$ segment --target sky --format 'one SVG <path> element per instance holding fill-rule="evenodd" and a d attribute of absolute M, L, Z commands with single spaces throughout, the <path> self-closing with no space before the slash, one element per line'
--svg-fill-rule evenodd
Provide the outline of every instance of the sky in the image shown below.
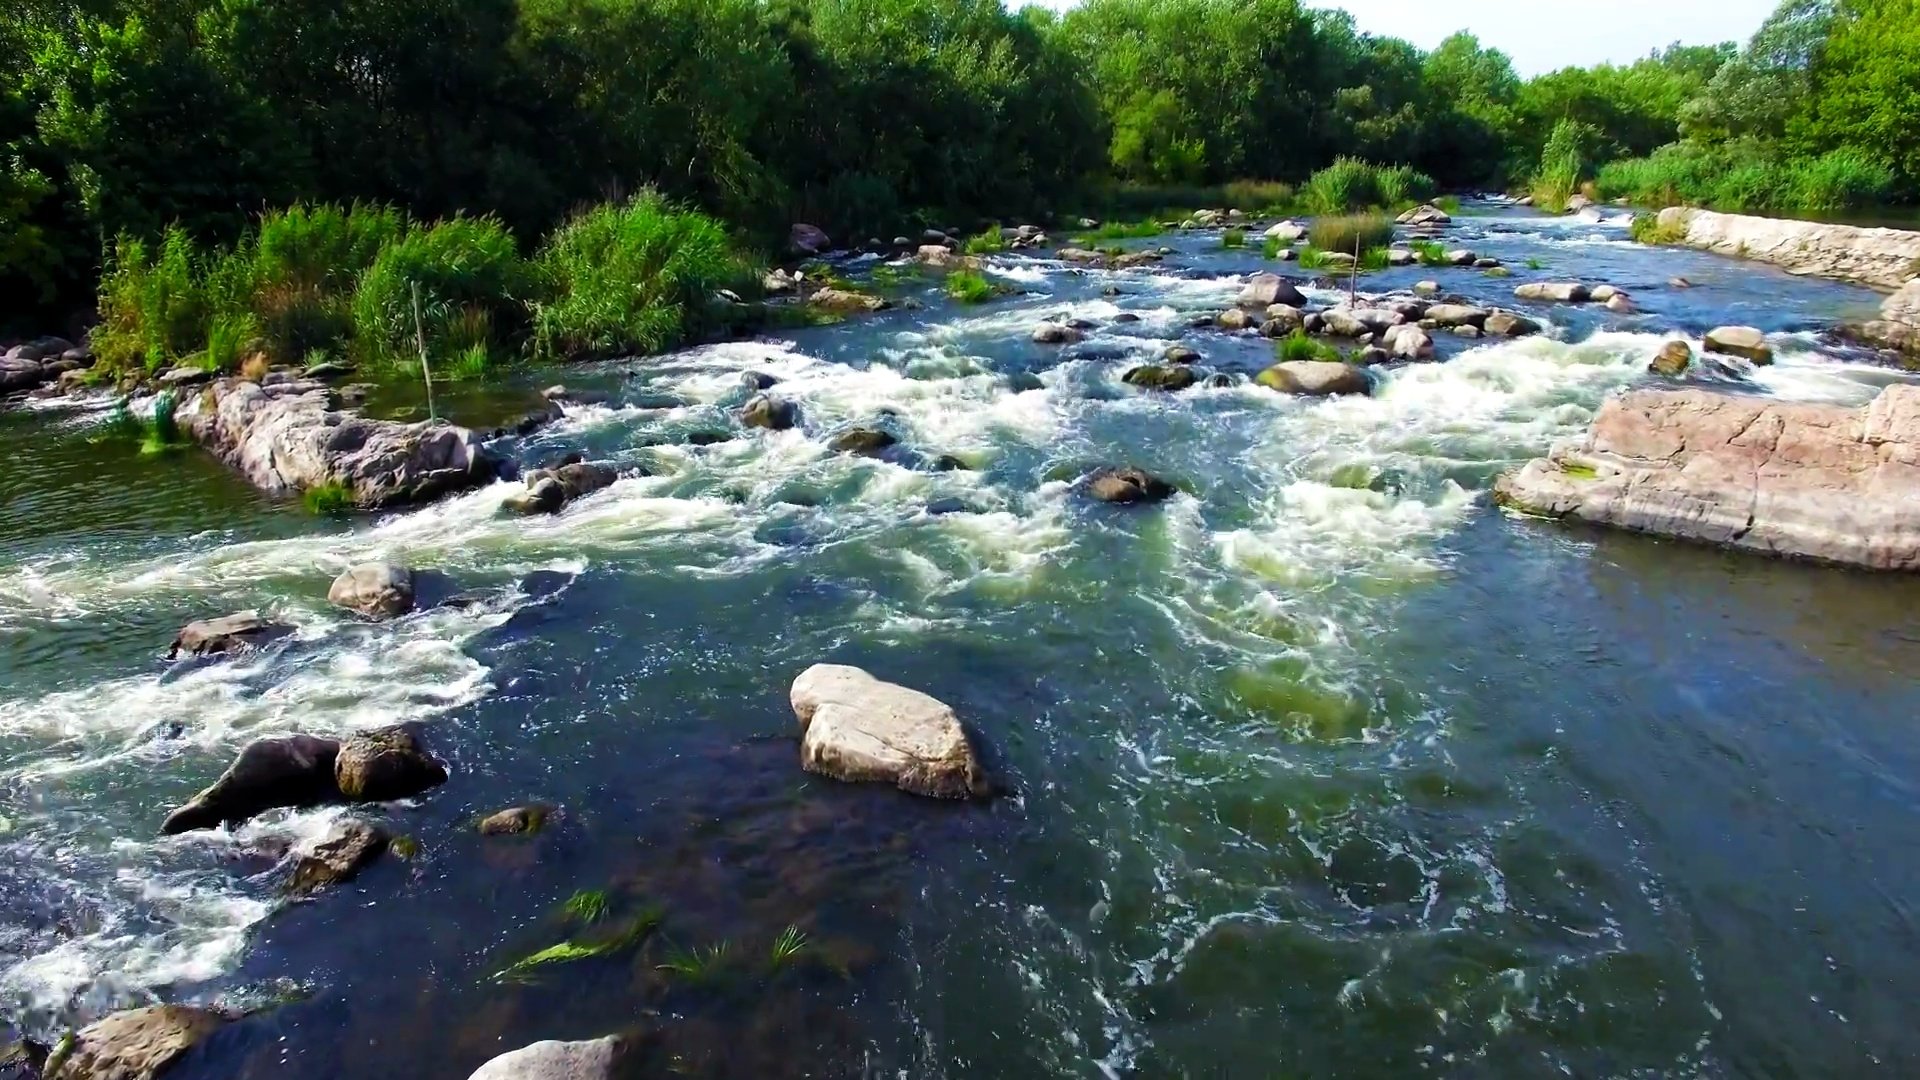
<path fill-rule="evenodd" d="M 1777 5 L 1778 0 L 1607 0 L 1601 3 L 1577 3 L 1566 0 L 1458 0 L 1449 4 L 1426 0 L 1348 0 L 1329 4 L 1309 2 L 1311 6 L 1338 6 L 1352 13 L 1362 31 L 1400 37 L 1428 50 L 1459 29 L 1477 34 L 1483 44 L 1508 52 L 1522 77 L 1573 65 L 1588 66 L 1603 62 L 1629 62 L 1670 43 L 1709 44 L 1724 41 L 1745 42 Z M 1062 9 L 1073 6 L 1074 0 L 1036 0 L 1046 6 Z"/>

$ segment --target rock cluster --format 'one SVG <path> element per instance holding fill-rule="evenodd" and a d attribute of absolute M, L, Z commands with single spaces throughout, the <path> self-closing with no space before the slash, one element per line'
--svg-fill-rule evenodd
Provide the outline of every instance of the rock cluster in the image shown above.
<path fill-rule="evenodd" d="M 357 733 L 344 741 L 300 734 L 255 739 L 214 783 L 168 815 L 160 830 L 167 835 L 242 823 L 270 809 L 308 807 L 342 801 L 388 801 L 416 796 L 447 781 L 447 769 L 430 755 L 412 731 L 399 727 Z"/>

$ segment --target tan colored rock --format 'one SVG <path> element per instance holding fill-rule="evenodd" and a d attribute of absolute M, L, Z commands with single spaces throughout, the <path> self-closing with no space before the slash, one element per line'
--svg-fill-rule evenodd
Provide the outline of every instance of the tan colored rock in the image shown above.
<path fill-rule="evenodd" d="M 1726 214 L 1675 206 L 1659 213 L 1659 225 L 1666 230 L 1684 230 L 1684 243 L 1688 246 L 1777 265 L 1794 274 L 1837 278 L 1897 289 L 1907 284 L 1916 260 L 1920 260 L 1920 232 Z"/>
<path fill-rule="evenodd" d="M 379 827 L 362 821 L 349 819 L 335 823 L 324 837 L 309 849 L 299 854 L 287 891 L 299 897 L 351 880 L 387 850 L 391 842 L 389 834 Z"/>
<path fill-rule="evenodd" d="M 1583 283 L 1530 283 L 1521 285 L 1515 289 L 1515 296 L 1520 299 L 1539 302 L 1584 303 L 1591 297 L 1588 289 Z"/>
<path fill-rule="evenodd" d="M 1084 339 L 1084 332 L 1075 327 L 1060 323 L 1042 323 L 1031 332 L 1031 339 L 1034 343 L 1056 345 L 1076 343 Z"/>
<path fill-rule="evenodd" d="M 891 306 L 889 301 L 882 297 L 840 288 L 828 287 L 813 293 L 808 299 L 808 303 L 815 308 L 829 312 L 841 314 L 852 314 L 876 312 Z"/>
<path fill-rule="evenodd" d="M 330 603 L 353 611 L 369 618 L 389 618 L 412 611 L 415 604 L 415 582 L 412 570 L 391 563 L 375 562 L 353 566 L 339 576 L 330 587 L 328 597 Z"/>
<path fill-rule="evenodd" d="M 1705 334 L 1704 347 L 1707 352 L 1741 357 L 1761 365 L 1772 364 L 1773 350 L 1766 344 L 1764 332 L 1752 327 L 1719 327 Z"/>
<path fill-rule="evenodd" d="M 610 1080 L 625 1075 L 634 1054 L 626 1041 L 615 1035 L 596 1040 L 573 1042 L 545 1041 L 536 1043 L 491 1059 L 470 1076 L 469 1080 Z"/>
<path fill-rule="evenodd" d="M 550 813 L 549 808 L 542 806 L 523 806 L 505 809 L 488 816 L 479 822 L 477 831 L 486 836 L 520 835 L 536 833 L 543 828 Z"/>
<path fill-rule="evenodd" d="M 1499 480 L 1494 491 L 1501 502 L 1526 511 L 1766 553 L 1885 570 L 1920 570 L 1920 387 L 1896 383 L 1863 408 L 1794 403 L 1694 389 L 1633 391 L 1606 402 L 1588 432 Z"/>
<path fill-rule="evenodd" d="M 1429 360 L 1435 356 L 1434 343 L 1425 330 L 1415 324 L 1405 324 L 1389 327 L 1382 336 L 1381 343 L 1393 358 L 1407 360 Z"/>
<path fill-rule="evenodd" d="M 1237 298 L 1237 304 L 1242 307 L 1254 309 L 1263 309 L 1275 304 L 1283 304 L 1298 308 L 1306 308 L 1307 300 L 1294 285 L 1277 275 L 1270 273 L 1254 274 Z"/>
<path fill-rule="evenodd" d="M 1276 364 L 1260 373 L 1255 380 L 1260 384 L 1281 393 L 1304 396 L 1327 396 L 1370 393 L 1371 383 L 1363 368 L 1355 364 L 1333 361 L 1290 361 Z"/>
<path fill-rule="evenodd" d="M 1650 365 L 1649 371 L 1668 377 L 1678 377 L 1684 375 L 1693 360 L 1692 349 L 1686 342 L 1675 340 L 1664 344 Z"/>
<path fill-rule="evenodd" d="M 1245 309 L 1236 307 L 1228 309 L 1216 317 L 1216 324 L 1224 330 L 1237 331 L 1257 328 L 1261 323 L 1261 317 Z"/>
<path fill-rule="evenodd" d="M 355 801 L 390 801 L 413 797 L 443 783 L 449 778 L 445 767 L 432 757 L 414 734 L 402 725 L 357 733 L 340 743 L 335 763 L 335 779 L 339 792 L 347 799 Z"/>
<path fill-rule="evenodd" d="M 1490 312 L 1483 324 L 1484 331 L 1489 335 L 1499 337 L 1515 337 L 1531 335 L 1540 332 L 1542 326 L 1536 321 L 1513 312 L 1496 309 Z"/>
<path fill-rule="evenodd" d="M 1170 497 L 1174 492 L 1174 487 L 1138 468 L 1109 468 L 1097 469 L 1086 481 L 1086 492 L 1097 501 L 1119 504 L 1130 504 L 1146 502 L 1158 502 Z"/>
<path fill-rule="evenodd" d="M 882 681 L 856 667 L 820 664 L 802 673 L 791 686 L 790 702 L 802 726 L 802 764 L 809 771 L 849 782 L 888 782 L 912 794 L 943 798 L 983 797 L 991 792 L 968 736 L 951 708 L 924 693 Z"/>
<path fill-rule="evenodd" d="M 1884 301 L 1881 310 L 1881 318 L 1885 321 L 1920 327 L 1920 277 L 1904 283 L 1904 285 Z"/>
<path fill-rule="evenodd" d="M 1424 317 L 1443 327 L 1471 326 L 1483 327 L 1490 313 L 1486 308 L 1457 304 L 1434 304 L 1427 309 Z"/>
<path fill-rule="evenodd" d="M 175 638 L 168 655 L 169 659 L 241 652 L 293 632 L 291 627 L 265 619 L 256 611 L 246 611 L 212 619 L 200 620 L 187 624 Z"/>
<path fill-rule="evenodd" d="M 46 1080 L 154 1080 L 178 1059 L 227 1023 L 230 1017 L 214 1010 L 182 1005 L 161 1005 L 113 1013 L 79 1032 L 64 1053 L 56 1051 L 45 1069 Z"/>

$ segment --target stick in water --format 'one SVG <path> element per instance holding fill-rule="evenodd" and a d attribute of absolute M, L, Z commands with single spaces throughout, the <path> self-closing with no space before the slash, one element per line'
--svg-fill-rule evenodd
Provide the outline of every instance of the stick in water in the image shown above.
<path fill-rule="evenodd" d="M 430 420 L 437 419 L 433 397 L 433 389 L 427 350 L 425 345 L 421 311 L 419 284 L 416 280 L 412 285 L 412 300 L 413 312 L 416 329 L 416 340 L 420 358 L 425 386 L 427 405 Z"/>

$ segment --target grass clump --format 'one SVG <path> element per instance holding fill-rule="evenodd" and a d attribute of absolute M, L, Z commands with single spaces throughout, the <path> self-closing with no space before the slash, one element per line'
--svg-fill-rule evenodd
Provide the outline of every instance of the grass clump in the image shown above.
<path fill-rule="evenodd" d="M 1656 213 L 1642 213 L 1635 216 L 1630 228 L 1630 234 L 1635 241 L 1651 246 L 1672 245 L 1685 241 L 1687 229 L 1676 222 L 1663 224 Z"/>
<path fill-rule="evenodd" d="M 1420 265 L 1434 267 L 1449 265 L 1444 245 L 1436 241 L 1424 240 L 1413 240 L 1408 245 Z"/>
<path fill-rule="evenodd" d="M 609 906 L 609 898 L 603 890 L 581 890 L 572 895 L 563 905 L 563 915 L 567 921 L 589 926 L 601 922 L 606 916 Z"/>
<path fill-rule="evenodd" d="M 1526 259 L 1525 265 L 1530 270 L 1537 271 L 1545 269 L 1545 262 L 1536 256 L 1531 256 Z"/>
<path fill-rule="evenodd" d="M 353 493 L 343 484 L 337 481 L 330 482 L 307 489 L 302 495 L 302 503 L 306 510 L 315 516 L 330 517 L 342 516 L 354 508 Z"/>
<path fill-rule="evenodd" d="M 176 420 L 177 400 L 173 391 L 168 390 L 155 397 L 152 415 L 142 426 L 143 432 L 140 449 L 141 455 L 150 456 L 173 452 L 187 445 L 186 440 L 178 428 Z"/>
<path fill-rule="evenodd" d="M 729 942 L 721 941 L 703 949 L 699 947 L 684 951 L 676 950 L 663 962 L 656 966 L 658 970 L 667 971 L 695 983 L 708 982 L 717 976 L 728 962 L 731 951 Z"/>
<path fill-rule="evenodd" d="M 769 958 L 771 967 L 776 970 L 788 966 L 798 959 L 808 947 L 808 939 L 795 925 L 789 925 L 776 939 L 771 949 Z"/>
<path fill-rule="evenodd" d="M 514 962 L 494 976 L 497 981 L 510 982 L 530 981 L 543 969 L 559 965 L 614 955 L 636 947 L 658 927 L 662 915 L 656 910 L 651 909 L 621 924 L 613 934 L 593 939 L 569 939 L 540 950 Z"/>
<path fill-rule="evenodd" d="M 1354 253 L 1388 245 L 1393 240 L 1394 224 L 1391 218 L 1379 213 L 1363 213 L 1326 216 L 1315 220 L 1309 225 L 1309 241 L 1313 248 L 1326 252 Z"/>
<path fill-rule="evenodd" d="M 1382 207 L 1396 208 L 1421 202 L 1433 195 L 1436 187 L 1432 177 L 1409 166 L 1382 167 L 1354 158 L 1340 157 L 1331 165 L 1314 174 L 1302 190 L 1302 195 L 1309 209 L 1316 214 L 1341 214 Z"/>
<path fill-rule="evenodd" d="M 98 363 L 111 371 L 141 370 L 156 371 L 172 360 L 197 352 L 204 345 L 207 310 L 201 255 L 184 229 L 170 227 L 157 244 L 127 237 L 119 238 L 108 256 L 99 291 L 100 321 L 92 340 Z"/>
<path fill-rule="evenodd" d="M 1338 361 L 1343 358 L 1337 349 L 1313 338 L 1301 329 L 1296 329 L 1290 335 L 1275 342 L 1274 351 L 1277 362 L 1319 362 Z"/>
<path fill-rule="evenodd" d="M 1244 228 L 1229 228 L 1223 232 L 1221 242 L 1222 249 L 1240 249 L 1246 246 L 1246 232 Z"/>
<path fill-rule="evenodd" d="M 1007 246 L 999 228 L 994 226 L 966 239 L 963 249 L 966 255 L 986 255 L 1004 252 Z"/>
<path fill-rule="evenodd" d="M 1073 242 L 1078 246 L 1088 247 L 1117 240 L 1145 238 L 1160 235 L 1164 230 L 1158 222 L 1151 220 L 1143 220 L 1132 222 L 1109 222 L 1075 237 Z"/>
<path fill-rule="evenodd" d="M 1584 159 L 1581 147 L 1587 129 L 1577 121 L 1563 119 L 1554 127 L 1543 150 L 1539 166 L 1528 186 L 1536 208 L 1553 213 L 1565 212 L 1572 197 L 1579 188 L 1584 168 Z"/>
<path fill-rule="evenodd" d="M 1264 239 L 1262 246 L 1262 256 L 1268 260 L 1276 260 L 1281 258 L 1282 254 L 1290 245 L 1286 244 L 1278 237 L 1269 236 Z"/>
<path fill-rule="evenodd" d="M 984 303 L 994 298 L 998 291 L 981 273 L 968 270 L 956 270 L 947 277 L 945 287 L 948 296 L 959 303 L 971 305 Z"/>
<path fill-rule="evenodd" d="M 1688 143 L 1669 144 L 1646 157 L 1613 161 L 1600 169 L 1594 181 L 1601 198 L 1622 199 L 1647 207 L 1694 205 L 1734 212 L 1826 213 L 1863 209 L 1886 203 L 1895 195 L 1895 179 L 1887 167 L 1857 150 L 1838 149 L 1816 157 L 1783 157 L 1776 151 L 1750 142 L 1734 142 L 1717 148 Z"/>

